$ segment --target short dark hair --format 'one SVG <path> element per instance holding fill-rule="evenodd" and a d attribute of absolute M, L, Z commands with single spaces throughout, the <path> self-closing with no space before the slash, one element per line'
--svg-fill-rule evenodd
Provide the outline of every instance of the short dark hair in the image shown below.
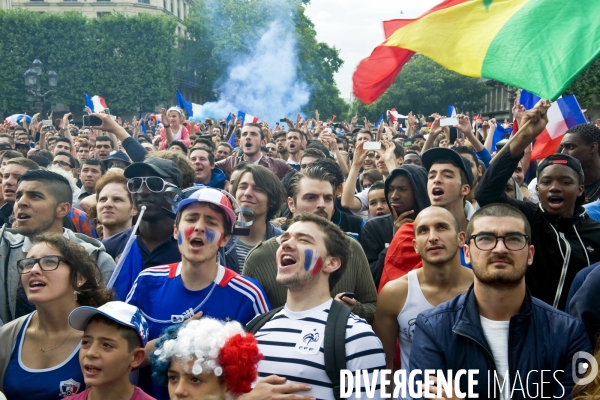
<path fill-rule="evenodd" d="M 191 158 L 193 152 L 197 150 L 200 150 L 205 151 L 208 155 L 207 157 L 211 166 L 214 165 L 215 161 L 214 154 L 212 150 L 208 147 L 203 145 L 194 145 L 189 149 L 188 158 Z"/>
<path fill-rule="evenodd" d="M 340 259 L 342 265 L 337 270 L 330 274 L 329 279 L 329 287 L 330 291 L 334 288 L 347 268 L 348 261 L 352 255 L 351 239 L 336 225 L 326 219 L 314 214 L 304 212 L 294 215 L 289 224 L 290 226 L 297 222 L 311 222 L 317 225 L 321 231 L 325 234 L 325 246 L 329 256 Z"/>
<path fill-rule="evenodd" d="M 228 147 L 231 152 L 233 149 L 233 147 L 227 142 L 219 142 L 217 146 L 217 147 L 222 146 Z"/>
<path fill-rule="evenodd" d="M 360 182 L 362 187 L 362 180 L 367 179 L 373 183 L 384 179 L 382 174 L 379 170 L 375 169 L 368 169 L 363 172 L 360 178 Z"/>
<path fill-rule="evenodd" d="M 64 151 L 61 151 L 57 153 L 56 152 L 55 157 L 60 155 L 63 156 L 67 156 L 69 159 L 71 169 L 72 168 L 76 168 L 76 160 L 71 154 Z"/>
<path fill-rule="evenodd" d="M 192 147 L 195 147 L 199 145 L 203 145 L 212 149 L 213 150 L 210 150 L 214 152 L 215 148 L 213 141 L 202 136 L 198 138 L 193 142 Z"/>
<path fill-rule="evenodd" d="M 403 158 L 405 154 L 404 147 L 396 142 L 394 141 L 390 142 L 395 146 L 394 150 L 394 154 L 396 158 L 396 159 L 401 158 Z"/>
<path fill-rule="evenodd" d="M 265 137 L 262 129 L 262 125 L 257 123 L 246 123 L 242 126 L 246 127 L 246 126 L 258 128 L 260 132 L 260 136 L 261 140 L 264 140 Z M 241 138 L 241 134 L 240 132 L 240 136 Z M 287 136 L 287 133 L 286 134 Z"/>
<path fill-rule="evenodd" d="M 287 132 L 285 131 L 278 131 L 278 132 L 274 134 L 273 139 L 276 140 L 280 137 L 287 137 Z"/>
<path fill-rule="evenodd" d="M 287 134 L 291 133 L 292 132 L 298 133 L 300 136 L 301 141 L 302 141 L 306 140 L 306 136 L 304 132 L 301 130 L 296 128 L 292 128 L 288 130 L 286 134 L 286 140 L 287 138 Z"/>
<path fill-rule="evenodd" d="M 461 185 L 469 185 L 468 179 L 466 174 L 464 170 L 463 171 L 464 165 L 462 166 L 458 165 L 453 159 L 437 159 L 439 160 L 435 160 L 432 164 L 432 166 L 438 164 L 450 164 L 457 168 L 459 170 L 461 181 Z"/>
<path fill-rule="evenodd" d="M 73 145 L 71 141 L 71 140 L 65 137 L 58 137 L 56 140 L 55 145 L 60 142 L 68 143 L 70 147 L 71 149 Z"/>
<path fill-rule="evenodd" d="M 357 132 L 356 136 L 358 136 L 360 134 L 369 134 L 369 135 L 372 141 L 373 139 L 373 133 L 370 131 L 366 129 L 362 129 L 358 132 Z"/>
<path fill-rule="evenodd" d="M 385 184 L 383 180 L 379 180 L 375 182 L 374 182 L 370 188 L 367 190 L 369 190 L 368 194 L 369 193 L 373 190 L 384 190 L 385 188 Z"/>
<path fill-rule="evenodd" d="M 320 150 L 313 147 L 314 148 L 308 148 L 302 153 L 301 158 L 301 159 L 305 157 L 312 157 L 318 159 L 324 159 L 328 157 Z"/>
<path fill-rule="evenodd" d="M 8 150 L 4 152 L 0 158 L 0 162 L 1 161 L 5 159 L 23 158 L 23 154 L 22 153 L 15 150 Z"/>
<path fill-rule="evenodd" d="M 58 204 L 63 203 L 67 203 L 71 206 L 73 194 L 71 186 L 69 182 L 65 177 L 58 173 L 47 170 L 37 169 L 31 169 L 26 172 L 18 179 L 18 183 L 26 181 L 36 181 L 41 182 Z M 28 160 L 28 161 L 32 162 L 34 161 Z"/>
<path fill-rule="evenodd" d="M 271 171 L 263 166 L 250 163 L 241 169 L 240 179 L 237 179 L 233 184 L 231 194 L 235 197 L 242 176 L 248 172 L 252 174 L 255 185 L 266 193 L 268 198 L 268 202 L 267 221 L 269 221 L 278 215 L 279 212 L 286 199 L 285 189 L 280 179 Z"/>
<path fill-rule="evenodd" d="M 128 352 L 131 352 L 139 348 L 143 348 L 140 338 L 137 332 L 134 328 L 128 327 L 113 320 L 101 314 L 96 314 L 88 320 L 86 327 L 92 322 L 97 322 L 102 323 L 112 328 L 116 329 L 123 339 L 127 341 Z"/>
<path fill-rule="evenodd" d="M 467 155 L 471 158 L 477 168 L 479 164 L 478 161 L 479 161 L 473 149 L 469 147 L 465 146 L 458 146 L 456 147 L 452 147 L 451 149 L 455 151 L 457 153 L 461 155 Z"/>
<path fill-rule="evenodd" d="M 493 203 L 480 208 L 475 212 L 469 221 L 466 232 L 467 242 L 468 244 L 473 234 L 473 227 L 474 223 L 478 218 L 487 216 L 494 217 L 512 217 L 523 221 L 525 233 L 531 240 L 531 226 L 526 216 L 519 210 L 511 205 L 500 203 Z"/>
<path fill-rule="evenodd" d="M 10 159 L 7 163 L 7 165 L 13 164 L 17 164 L 22 166 L 28 168 L 28 170 L 39 170 L 40 166 L 34 161 L 30 159 L 22 157 L 22 154 L 21 157 L 13 158 Z"/>
<path fill-rule="evenodd" d="M 580 124 L 573 127 L 567 130 L 567 134 L 571 133 L 580 135 L 583 140 L 588 144 L 594 143 L 594 142 L 598 143 L 598 150 L 600 153 L 600 128 L 593 124 L 583 123 L 585 124 Z"/>
<path fill-rule="evenodd" d="M 305 178 L 308 179 L 313 179 L 323 181 L 327 181 L 331 184 L 333 193 L 335 194 L 338 187 L 341 183 L 338 176 L 328 168 L 322 164 L 318 164 L 319 161 L 326 161 L 327 159 L 314 161 L 305 171 L 296 172 L 291 178 L 287 187 L 287 196 L 292 198 L 295 202 L 297 200 L 297 196 L 301 180 Z"/>
<path fill-rule="evenodd" d="M 115 149 L 115 145 L 112 139 L 108 136 L 98 136 L 95 141 L 96 143 L 100 141 L 106 141 L 110 142 L 111 148 Z"/>
<path fill-rule="evenodd" d="M 326 157 L 331 158 L 330 155 L 330 151 L 323 143 L 318 140 L 309 140 L 306 147 L 306 150 L 313 148 L 319 150 L 324 153 Z"/>
<path fill-rule="evenodd" d="M 100 167 L 101 171 L 101 174 L 104 175 L 106 171 L 106 169 L 105 165 L 101 160 L 94 158 L 89 158 L 82 162 L 82 167 L 87 164 L 88 165 L 96 166 Z"/>

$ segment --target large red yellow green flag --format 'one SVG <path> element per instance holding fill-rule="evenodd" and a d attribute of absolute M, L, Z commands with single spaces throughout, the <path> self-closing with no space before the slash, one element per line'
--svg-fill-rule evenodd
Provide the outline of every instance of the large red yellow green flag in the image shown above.
<path fill-rule="evenodd" d="M 418 18 L 411 20 L 397 20 L 384 22 L 386 41 L 375 49 L 371 55 L 360 63 L 353 76 L 353 94 L 366 104 L 372 103 L 391 85 L 402 68 L 417 51 L 447 68 L 467 76 L 488 78 L 527 90 L 543 98 L 556 100 L 582 70 L 600 54 L 600 0 L 445 0 Z"/>

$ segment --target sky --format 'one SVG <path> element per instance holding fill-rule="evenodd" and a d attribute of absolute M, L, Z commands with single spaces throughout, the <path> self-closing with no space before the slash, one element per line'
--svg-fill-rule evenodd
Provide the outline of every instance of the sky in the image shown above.
<path fill-rule="evenodd" d="M 306 10 L 306 15 L 314 22 L 318 40 L 338 49 L 344 64 L 334 77 L 343 98 L 349 98 L 352 90 L 352 75 L 360 61 L 370 55 L 373 49 L 384 41 L 383 21 L 400 18 L 416 18 L 442 0 L 311 0 Z"/>

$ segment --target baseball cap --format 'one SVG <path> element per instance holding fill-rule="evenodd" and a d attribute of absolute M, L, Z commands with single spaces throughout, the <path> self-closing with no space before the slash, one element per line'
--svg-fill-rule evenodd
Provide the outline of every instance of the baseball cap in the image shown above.
<path fill-rule="evenodd" d="M 124 172 L 124 177 L 129 178 L 137 177 L 141 174 L 149 172 L 157 175 L 163 178 L 169 178 L 173 179 L 177 186 L 181 188 L 183 179 L 182 174 L 178 166 L 172 161 L 156 157 L 152 157 L 145 160 L 141 163 L 135 163 L 127 167 Z"/>
<path fill-rule="evenodd" d="M 125 153 L 119 150 L 115 150 L 111 152 L 110 152 L 108 157 L 105 161 L 106 166 L 107 165 L 109 160 L 110 161 L 122 161 L 129 165 L 131 164 L 131 160 L 129 158 Z"/>
<path fill-rule="evenodd" d="M 0 142 L 0 151 L 8 150 L 12 150 L 14 148 L 9 144 L 11 143 L 4 142 Z"/>
<path fill-rule="evenodd" d="M 100 314 L 124 326 L 134 329 L 137 333 L 141 341 L 142 347 L 145 347 L 148 340 L 149 332 L 148 324 L 137 307 L 120 301 L 111 301 L 97 308 L 86 306 L 79 307 L 72 311 L 68 317 L 69 323 L 74 329 L 84 331 L 87 326 L 89 320 L 95 315 Z"/>
<path fill-rule="evenodd" d="M 473 181 L 473 177 L 469 161 L 467 159 L 451 149 L 438 147 L 427 150 L 421 156 L 423 166 L 428 171 L 435 162 L 439 160 L 452 160 L 466 175 L 469 186 L 472 186 Z"/>
<path fill-rule="evenodd" d="M 201 202 L 205 202 L 214 204 L 220 207 L 224 212 L 231 227 L 230 231 L 233 232 L 237 218 L 230 201 L 228 197 L 220 191 L 212 188 L 204 187 L 197 190 L 188 197 L 181 201 L 178 206 L 178 212 L 181 213 L 184 208 L 192 203 Z"/>
<path fill-rule="evenodd" d="M 553 165 L 563 165 L 568 167 L 574 170 L 579 176 L 582 183 L 584 180 L 584 173 L 581 164 L 579 160 L 567 154 L 558 153 L 556 154 L 552 154 L 547 157 L 538 165 L 537 170 L 537 174 L 538 178 L 542 170 L 547 167 Z"/>

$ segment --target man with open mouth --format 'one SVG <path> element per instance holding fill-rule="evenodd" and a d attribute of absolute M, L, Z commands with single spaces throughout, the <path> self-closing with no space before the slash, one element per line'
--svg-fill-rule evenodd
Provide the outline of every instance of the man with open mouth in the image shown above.
<path fill-rule="evenodd" d="M 584 173 L 580 162 L 575 158 L 566 154 L 552 154 L 537 166 L 537 191 L 540 201 L 539 206 L 527 202 L 510 199 L 503 193 L 506 183 L 515 170 L 524 151 L 543 130 L 548 121 L 546 113 L 549 105 L 544 102 L 526 113 L 523 121 L 532 121 L 528 127 L 509 144 L 510 148 L 493 162 L 482 178 L 475 197 L 481 206 L 498 202 L 507 203 L 519 209 L 528 219 L 532 227 L 532 243 L 537 249 L 532 265 L 527 268 L 526 281 L 532 295 L 561 310 L 565 310 L 569 290 L 576 274 L 582 269 L 600 260 L 600 223 L 591 220 L 582 206 L 585 200 Z"/>

